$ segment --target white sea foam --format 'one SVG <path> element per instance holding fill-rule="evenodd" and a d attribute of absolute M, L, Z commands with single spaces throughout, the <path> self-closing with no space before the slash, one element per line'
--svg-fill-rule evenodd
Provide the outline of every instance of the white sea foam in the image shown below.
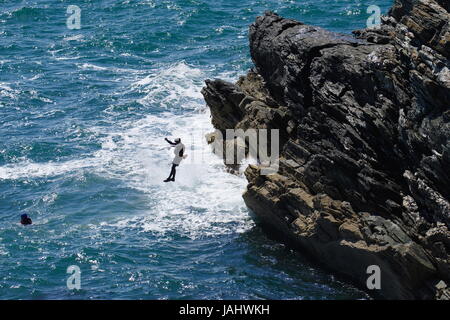
<path fill-rule="evenodd" d="M 37 74 L 27 80 L 28 81 L 33 81 L 38 79 L 42 77 L 43 74 Z"/>
<path fill-rule="evenodd" d="M 78 35 L 66 37 L 63 38 L 64 41 L 78 41 L 83 42 L 84 40 L 84 36 L 82 34 L 78 34 Z"/>
<path fill-rule="evenodd" d="M 92 71 L 106 71 L 111 72 L 117 74 L 117 75 L 114 81 L 122 81 L 123 79 L 127 79 L 131 77 L 135 77 L 145 72 L 141 70 L 131 69 L 112 67 L 104 67 L 89 63 L 76 63 L 76 65 L 79 69 L 83 70 Z"/>
<path fill-rule="evenodd" d="M 104 159 L 103 163 L 109 162 L 105 173 L 112 178 L 121 179 L 129 186 L 145 194 L 149 202 L 157 203 L 141 215 L 130 217 L 124 216 L 114 223 L 116 227 L 136 229 L 140 232 L 156 233 L 161 236 L 175 233 L 193 238 L 235 232 L 244 232 L 252 226 L 241 196 L 246 184 L 245 179 L 241 176 L 231 175 L 225 171 L 222 160 L 213 154 L 205 142 L 204 134 L 208 128 L 212 130 L 208 113 L 196 113 L 186 116 L 148 116 L 138 121 L 125 124 L 123 131 L 113 133 L 105 139 L 101 150 L 95 156 Z M 165 132 L 169 132 L 169 137 L 181 137 L 187 148 L 188 159 L 194 153 L 203 158 L 192 163 L 186 161 L 178 167 L 176 183 L 164 184 L 163 180 L 168 176 L 173 155 L 164 140 Z"/>
<path fill-rule="evenodd" d="M 0 97 L 7 97 L 13 99 L 15 99 L 19 93 L 19 91 L 11 88 L 8 83 L 0 82 Z"/>
<path fill-rule="evenodd" d="M 9 180 L 13 180 L 22 179 L 27 180 L 37 178 L 52 177 L 79 170 L 91 167 L 93 163 L 85 160 L 70 160 L 72 161 L 60 162 L 34 163 L 35 162 L 25 161 L 18 163 L 10 164 L 0 167 L 0 179 Z"/>
<path fill-rule="evenodd" d="M 79 63 L 81 64 L 76 64 L 80 69 L 85 70 L 92 70 L 99 71 L 108 70 L 108 68 L 94 65 L 95 64 L 85 63 Z"/>
<path fill-rule="evenodd" d="M 127 187 L 135 190 L 148 199 L 149 207 L 133 216 L 119 215 L 105 224 L 118 228 L 132 229 L 145 233 L 156 233 L 161 236 L 176 234 L 192 238 L 247 231 L 253 225 L 241 196 L 246 184 L 245 178 L 227 173 L 222 160 L 214 155 L 207 144 L 204 135 L 212 130 L 209 111 L 203 110 L 204 104 L 200 91 L 203 85 L 203 79 L 209 77 L 208 71 L 204 71 L 181 62 L 144 75 L 134 74 L 141 79 L 135 79 L 127 90 L 146 93 L 142 103 L 161 103 L 167 107 L 167 112 L 151 115 L 147 115 L 139 120 L 112 121 L 110 127 L 93 127 L 88 129 L 101 137 L 101 149 L 86 158 L 60 162 L 35 163 L 28 161 L 0 166 L 0 179 L 31 179 L 58 176 L 66 177 L 87 172 L 123 182 Z M 163 140 L 166 136 L 170 138 L 181 137 L 187 148 L 188 158 L 177 168 L 177 180 L 174 184 L 162 182 L 169 174 L 174 150 Z M 188 110 L 178 115 L 179 105 L 185 103 Z M 98 228 L 104 225 L 100 222 Z M 220 74 L 225 78 L 229 76 Z"/>
<path fill-rule="evenodd" d="M 62 56 L 58 57 L 54 55 L 53 54 L 54 59 L 59 61 L 70 60 L 77 60 L 81 58 L 80 56 L 72 56 L 74 57 L 68 56 Z"/>
<path fill-rule="evenodd" d="M 129 186 L 140 191 L 156 204 L 142 215 L 120 219 L 116 225 L 128 228 L 135 228 L 142 232 L 169 234 L 173 232 L 194 238 L 225 233 L 246 231 L 253 225 L 241 196 L 246 184 L 245 177 L 227 174 L 222 160 L 214 155 L 206 143 L 205 134 L 213 131 L 208 110 L 201 111 L 204 103 L 200 92 L 208 73 L 181 62 L 167 68 L 163 68 L 133 83 L 131 87 L 136 90 L 142 90 L 146 93 L 145 104 L 160 98 L 168 107 L 168 112 L 157 115 L 149 115 L 140 120 L 122 123 L 120 130 L 111 133 L 104 141 L 100 153 L 114 154 L 112 162 L 114 169 L 107 172 L 117 179 L 121 175 Z M 165 184 L 162 180 L 168 176 L 173 155 L 173 151 L 163 139 L 167 135 L 172 138 L 181 137 L 187 148 L 188 157 L 177 170 L 177 182 Z M 175 115 L 169 110 L 185 100 L 193 112 L 181 115 Z M 101 157 L 109 157 L 105 155 L 96 154 Z M 220 77 L 229 77 L 221 74 Z"/>
<path fill-rule="evenodd" d="M 151 73 L 144 78 L 133 83 L 132 88 L 146 94 L 145 96 L 137 101 L 143 105 L 147 106 L 156 104 L 169 109 L 175 105 L 181 108 L 186 107 L 191 110 L 193 105 L 199 105 L 199 101 L 202 97 L 200 91 L 205 75 L 200 69 L 194 68 L 184 62 L 180 62 L 166 68 L 162 68 Z"/>

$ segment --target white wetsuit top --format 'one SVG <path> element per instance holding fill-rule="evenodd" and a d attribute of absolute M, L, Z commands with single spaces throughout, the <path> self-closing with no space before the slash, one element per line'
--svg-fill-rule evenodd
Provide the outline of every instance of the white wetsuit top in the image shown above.
<path fill-rule="evenodd" d="M 171 163 L 178 165 L 179 165 L 181 161 L 183 158 L 180 154 L 181 150 L 183 150 L 183 155 L 184 153 L 185 148 L 184 144 L 180 143 L 176 145 L 174 151 L 175 156 L 173 162 Z"/>

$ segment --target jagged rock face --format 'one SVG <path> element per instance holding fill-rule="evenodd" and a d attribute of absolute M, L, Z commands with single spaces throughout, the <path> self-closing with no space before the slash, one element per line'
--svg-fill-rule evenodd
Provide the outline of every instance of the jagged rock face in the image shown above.
<path fill-rule="evenodd" d="M 212 113 L 214 127 L 223 130 L 230 128 L 278 128 L 281 132 L 283 146 L 278 174 L 262 176 L 258 167 L 250 165 L 245 172 L 249 183 L 244 198 L 249 208 L 268 226 L 284 239 L 329 268 L 350 278 L 364 287 L 368 276 L 366 270 L 369 265 L 379 265 L 382 273 L 382 287 L 374 296 L 397 299 L 432 298 L 450 297 L 445 283 L 450 283 L 450 113 L 449 10 L 447 1 L 420 0 L 397 0 L 380 29 L 354 31 L 356 38 L 338 34 L 281 17 L 269 11 L 250 26 L 250 51 L 256 68 L 233 85 L 219 80 L 208 81 L 203 93 Z"/>

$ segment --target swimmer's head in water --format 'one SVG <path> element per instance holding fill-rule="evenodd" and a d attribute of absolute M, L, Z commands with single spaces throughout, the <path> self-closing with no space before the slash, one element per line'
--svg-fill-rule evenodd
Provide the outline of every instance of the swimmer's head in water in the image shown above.
<path fill-rule="evenodd" d="M 175 141 L 176 143 L 180 143 L 181 141 L 181 139 L 180 138 L 176 138 Z"/>
<path fill-rule="evenodd" d="M 32 222 L 31 218 L 29 218 L 27 214 L 22 214 L 21 217 L 21 224 L 26 225 L 32 224 Z"/>

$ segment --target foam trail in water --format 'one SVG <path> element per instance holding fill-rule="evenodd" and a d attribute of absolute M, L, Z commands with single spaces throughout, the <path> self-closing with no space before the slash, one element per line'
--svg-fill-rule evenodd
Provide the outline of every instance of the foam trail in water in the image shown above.
<path fill-rule="evenodd" d="M 202 96 L 200 92 L 203 82 L 205 74 L 199 69 L 191 67 L 182 61 L 167 68 L 163 68 L 155 72 L 148 75 L 144 78 L 135 82 L 131 87 L 145 94 L 146 96 L 136 101 L 146 106 L 161 106 L 168 109 L 174 108 L 192 109 L 192 105 L 200 105 L 202 100 Z"/>
<path fill-rule="evenodd" d="M 158 115 L 149 115 L 138 121 L 131 121 L 122 124 L 122 130 L 111 134 L 105 141 L 104 149 L 115 150 L 113 170 L 109 170 L 110 174 L 125 172 L 126 180 L 128 185 L 148 195 L 149 202 L 154 203 L 149 210 L 138 217 L 124 217 L 115 223 L 125 228 L 136 228 L 142 232 L 158 233 L 162 235 L 179 234 L 193 238 L 227 233 L 242 232 L 252 227 L 253 225 L 241 196 L 246 184 L 245 178 L 226 173 L 222 160 L 213 154 L 206 142 L 205 134 L 213 131 L 208 110 L 200 111 L 204 105 L 200 92 L 204 80 L 207 76 L 202 70 L 191 67 L 182 62 L 137 81 L 131 87 L 146 93 L 146 97 L 140 102 L 147 103 L 159 102 L 168 107 L 175 107 L 176 112 L 181 103 L 187 101 L 191 110 L 198 110 L 187 114 L 175 115 L 169 112 Z M 173 151 L 164 140 L 166 136 L 173 138 L 180 137 L 185 145 L 188 156 L 177 169 L 177 178 L 175 183 L 166 183 L 162 182 L 169 174 Z"/>
<path fill-rule="evenodd" d="M 107 172 L 111 177 L 122 178 L 128 186 L 147 194 L 149 202 L 156 203 L 140 217 L 126 217 L 119 219 L 118 226 L 129 228 L 137 228 L 143 232 L 152 232 L 166 235 L 171 233 L 182 234 L 189 237 L 210 236 L 224 233 L 245 231 L 252 226 L 241 196 L 246 184 L 244 177 L 229 174 L 224 169 L 223 161 L 214 155 L 207 144 L 204 135 L 208 129 L 212 130 L 208 113 L 196 113 L 191 115 L 166 117 L 149 116 L 137 122 L 130 123 L 130 128 L 114 136 L 116 143 L 107 138 L 102 151 L 114 153 L 114 159 Z M 163 180 L 168 176 L 173 155 L 173 150 L 167 148 L 168 144 L 164 140 L 164 132 L 169 132 L 171 137 L 181 137 L 187 148 L 188 159 L 195 154 L 196 159 L 192 161 L 184 160 L 177 170 L 177 178 L 175 183 L 164 183 Z"/>

